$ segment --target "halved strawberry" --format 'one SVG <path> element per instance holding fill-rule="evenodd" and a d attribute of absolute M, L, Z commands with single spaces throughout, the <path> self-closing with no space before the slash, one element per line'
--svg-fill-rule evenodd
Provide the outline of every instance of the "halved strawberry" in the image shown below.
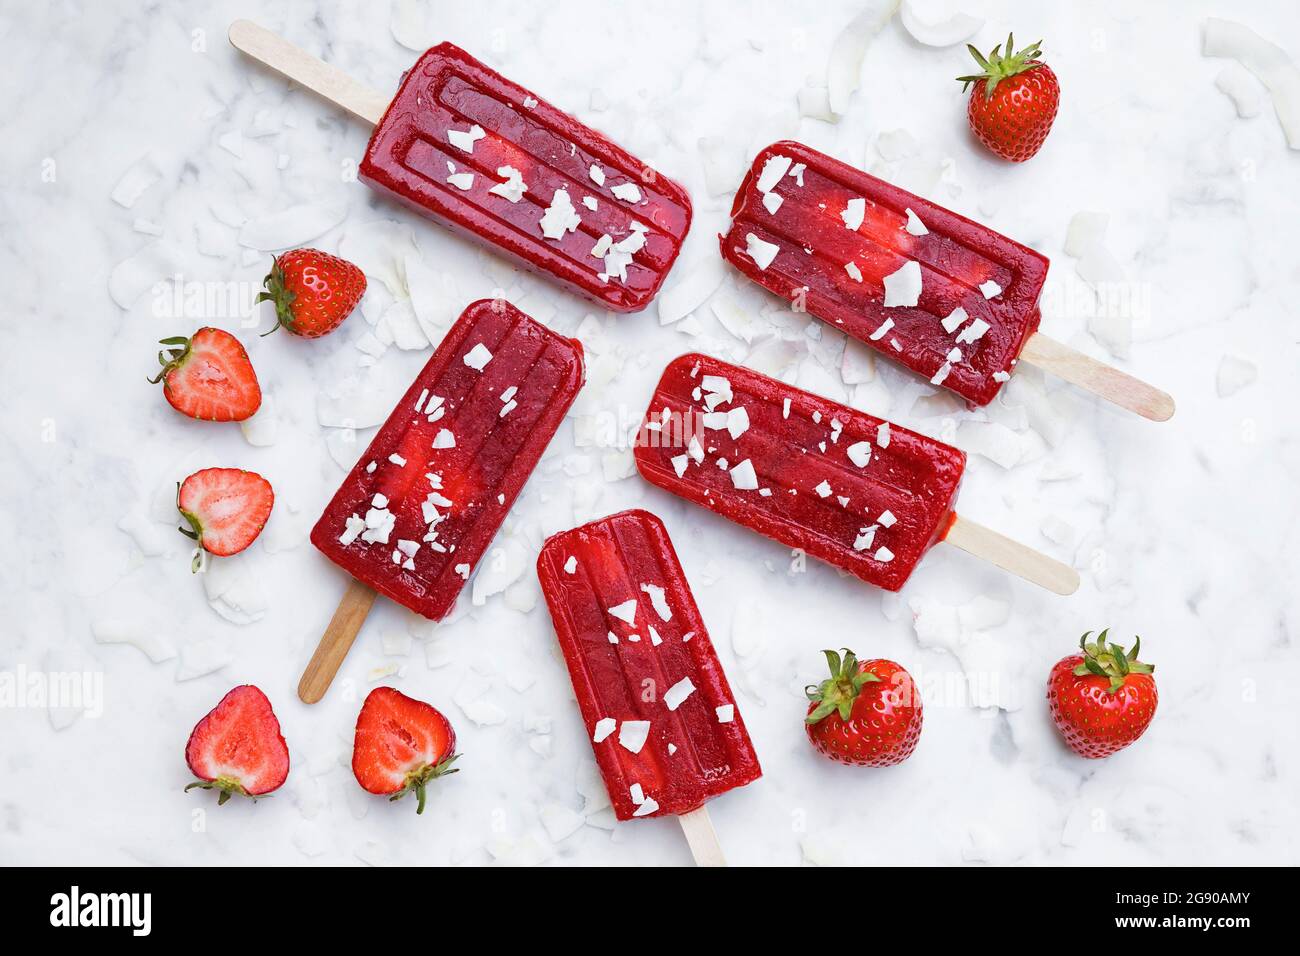
<path fill-rule="evenodd" d="M 194 728 L 186 745 L 186 760 L 190 769 L 199 779 L 185 787 L 186 792 L 194 788 L 220 790 L 218 805 L 224 804 L 233 795 L 255 797 L 275 791 L 285 782 L 289 769 L 289 753 L 278 722 L 269 701 L 260 689 L 252 685 L 234 687 Z"/>
<path fill-rule="evenodd" d="M 274 504 L 274 492 L 269 482 L 257 473 L 232 468 L 207 468 L 194 473 L 178 486 L 177 508 L 191 527 L 178 529 L 196 541 L 203 550 L 213 555 L 226 556 L 241 552 L 255 540 L 265 525 Z M 200 556 L 196 555 L 195 566 L 197 571 Z"/>
<path fill-rule="evenodd" d="M 180 412 L 195 419 L 211 421 L 242 421 L 252 416 L 261 405 L 261 390 L 247 353 L 237 338 L 220 329 L 206 327 L 198 330 L 192 337 L 176 336 L 159 341 L 168 348 L 157 355 L 163 368 L 151 383 L 163 382 L 165 396 L 170 404 Z"/>
<path fill-rule="evenodd" d="M 447 719 L 431 705 L 406 696 L 391 687 L 382 686 L 374 689 L 366 699 L 357 720 L 352 767 L 358 783 L 368 792 L 390 796 L 390 800 L 397 800 L 413 790 L 417 796 L 417 813 L 423 813 L 428 781 L 458 771 L 450 766 L 459 755 L 455 754 L 455 734 Z"/>

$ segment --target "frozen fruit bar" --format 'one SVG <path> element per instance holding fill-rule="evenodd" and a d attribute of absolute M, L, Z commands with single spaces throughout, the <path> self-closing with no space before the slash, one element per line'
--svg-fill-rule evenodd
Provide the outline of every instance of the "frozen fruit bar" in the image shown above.
<path fill-rule="evenodd" d="M 688 813 L 719 794 L 757 779 L 762 772 L 733 696 L 663 523 L 650 513 L 634 509 L 553 536 L 544 544 L 536 567 L 595 755 L 618 819 Z"/>
<path fill-rule="evenodd" d="M 449 612 L 583 384 L 584 368 L 581 344 L 555 334 L 503 300 L 481 300 L 466 308 L 342 484 L 311 533 L 312 544 L 356 579 L 421 615 L 438 621 Z"/>
<path fill-rule="evenodd" d="M 498 248 L 528 269 L 551 276 L 615 311 L 637 311 L 651 302 L 679 252 L 691 221 L 692 207 L 686 191 L 579 121 L 515 84 L 452 44 L 443 43 L 427 51 L 412 67 L 373 134 L 360 167 L 360 176 L 438 221 Z"/>
<path fill-rule="evenodd" d="M 1006 380 L 1026 340 L 1039 326 L 1038 300 L 1049 264 L 1044 256 L 974 222 L 799 143 L 785 141 L 760 151 L 734 199 L 731 228 L 720 240 L 722 256 L 755 282 L 976 405 L 988 404 Z"/>
<path fill-rule="evenodd" d="M 900 589 L 924 553 L 945 534 L 952 519 L 953 504 L 965 466 L 965 454 L 945 444 L 739 366 L 699 354 L 689 354 L 672 361 L 657 385 L 634 453 L 638 470 L 652 483 L 785 544 L 833 564 L 878 587 Z"/>

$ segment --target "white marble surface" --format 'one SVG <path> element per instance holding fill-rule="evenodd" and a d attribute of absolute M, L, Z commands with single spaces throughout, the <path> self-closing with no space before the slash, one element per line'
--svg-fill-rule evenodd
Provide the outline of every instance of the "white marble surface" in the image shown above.
<path fill-rule="evenodd" d="M 687 863 L 687 848 L 672 819 L 616 824 L 581 796 L 591 755 L 530 565 L 544 535 L 634 505 L 659 512 L 673 534 L 766 772 L 762 779 L 709 805 L 734 863 L 1295 863 L 1300 857 L 1296 698 L 1298 432 L 1295 411 L 1300 166 L 1261 85 L 1243 80 L 1262 108 L 1244 119 L 1214 83 L 1230 62 L 1201 56 L 1204 17 L 1238 18 L 1300 57 L 1300 13 L 1293 3 L 967 2 L 986 50 L 1013 28 L 1024 41 L 1039 38 L 1064 87 L 1060 117 L 1040 156 L 1022 167 L 994 161 L 970 137 L 955 76 L 969 68 L 963 47 L 923 48 L 893 18 L 866 53 L 862 88 L 839 124 L 798 115 L 798 90 L 823 85 L 831 43 L 860 3 L 429 3 L 246 3 L 11 3 L 3 13 L 6 169 L 0 200 L 3 418 L 0 670 L 102 674 L 102 715 L 36 706 L 0 710 L 0 861 L 15 863 Z M 748 344 L 700 307 L 695 336 L 646 313 L 611 317 L 468 246 L 351 180 L 368 130 L 238 56 L 224 36 L 233 18 L 251 16 L 378 88 L 390 88 L 424 44 L 450 38 L 686 184 L 697 216 L 677 273 L 717 257 L 716 239 L 745 160 L 769 140 L 792 136 L 882 174 L 1032 245 L 1053 259 L 1043 330 L 1169 389 L 1180 405 L 1172 423 L 1155 426 L 1025 372 L 990 409 L 968 412 L 891 366 L 850 389 L 840 377 L 841 336 L 774 315 L 772 299 L 727 277 L 717 295 L 754 317 Z M 293 688 L 346 580 L 305 541 L 308 528 L 360 448 L 333 422 L 378 423 L 429 352 L 388 347 L 368 372 L 357 344 L 407 291 L 398 263 L 410 256 L 443 292 L 420 304 L 444 319 L 496 289 L 588 345 L 591 377 L 577 414 L 638 413 L 666 360 L 693 348 L 778 370 L 800 383 L 975 451 L 960 499 L 963 512 L 1079 567 L 1080 593 L 1060 599 L 941 546 L 896 598 L 817 565 L 792 575 L 785 550 L 627 476 L 625 453 L 579 446 L 567 421 L 497 542 L 524 567 L 515 584 L 432 631 L 393 603 L 378 604 L 326 700 L 307 708 Z M 823 645 L 900 660 L 931 690 L 918 752 L 892 771 L 848 770 L 816 756 L 803 737 L 801 685 L 819 677 Z M 285 223 L 304 241 L 357 258 L 372 280 L 365 308 L 325 341 L 256 336 L 233 310 L 171 318 L 156 314 L 177 272 L 211 294 L 227 281 L 256 286 Z M 1156 721 L 1140 744 L 1101 764 L 1074 759 L 1060 744 L 1041 700 L 1047 671 L 1085 628 L 1141 633 L 1162 693 Z M 348 771 L 352 721 L 378 667 L 397 688 L 443 708 L 458 730 L 463 772 L 438 784 L 426 816 L 363 794 Z M 258 683 L 273 700 L 293 756 L 283 792 L 256 805 L 182 793 L 187 732 L 232 684 Z M 147 383 L 157 339 L 206 323 L 240 331 L 272 406 L 254 447 L 236 427 L 180 418 Z M 211 464 L 254 468 L 274 482 L 278 503 L 264 536 L 205 583 L 256 621 L 235 624 L 215 611 L 167 511 L 175 480 Z M 1109 214 L 1105 250 L 1087 260 L 1144 297 L 1126 347 L 1123 324 L 1089 323 L 1092 292 L 1063 246 L 1078 211 Z M 95 641 L 113 621 L 181 652 L 156 665 L 135 647 Z M 358 374 L 364 397 L 327 398 Z"/>

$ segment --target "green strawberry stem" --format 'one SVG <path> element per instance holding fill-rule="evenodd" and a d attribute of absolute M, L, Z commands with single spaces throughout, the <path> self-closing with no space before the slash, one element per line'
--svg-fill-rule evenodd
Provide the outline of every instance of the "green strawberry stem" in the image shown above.
<path fill-rule="evenodd" d="M 1113 642 L 1107 643 L 1108 628 L 1102 631 L 1095 642 L 1087 641 L 1093 632 L 1085 632 L 1080 638 L 1080 647 L 1084 655 L 1083 661 L 1075 667 L 1073 672 L 1075 676 L 1097 676 L 1109 680 L 1108 693 L 1113 695 L 1122 687 L 1130 674 L 1152 674 L 1155 666 L 1138 661 L 1140 649 L 1140 637 L 1136 637 L 1131 654 L 1126 654 L 1124 647 Z"/>
<path fill-rule="evenodd" d="M 817 685 L 808 685 L 804 690 L 809 700 L 817 702 L 817 706 L 806 716 L 806 723 L 815 724 L 837 710 L 842 720 L 849 720 L 854 702 L 867 682 L 880 682 L 880 677 L 870 671 L 859 671 L 855 653 L 844 647 L 843 658 L 833 650 L 823 650 L 832 676 Z"/>
<path fill-rule="evenodd" d="M 263 337 L 272 333 L 282 326 L 292 328 L 294 321 L 292 306 L 296 294 L 285 286 L 285 276 L 278 257 L 273 257 L 273 267 L 264 279 L 264 290 L 256 297 L 255 302 L 270 301 L 274 303 L 277 320 L 277 324 L 266 333 L 262 333 Z"/>
<path fill-rule="evenodd" d="M 173 347 L 158 352 L 158 359 L 162 368 L 156 377 L 147 380 L 152 384 L 159 384 L 168 373 L 181 364 L 190 352 L 190 338 L 183 336 L 174 336 L 159 340 L 159 344 Z"/>
<path fill-rule="evenodd" d="M 190 527 L 188 528 L 178 526 L 178 531 L 198 543 L 191 565 L 192 573 L 197 573 L 202 566 L 203 549 L 202 538 L 203 529 L 199 518 L 195 515 L 186 511 L 180 507 L 180 493 L 181 485 L 178 481 L 176 507 L 181 516 L 186 519 Z"/>
<path fill-rule="evenodd" d="M 249 797 L 255 801 L 258 797 L 251 797 L 239 782 L 231 778 L 221 777 L 211 781 L 197 780 L 184 787 L 184 793 L 196 788 L 205 790 L 214 789 L 221 791 L 218 800 L 218 806 L 224 805 L 232 796 L 236 795 Z"/>
<path fill-rule="evenodd" d="M 970 84 L 985 81 L 984 93 L 986 100 L 991 98 L 997 84 L 1003 80 L 1027 71 L 1040 65 L 1038 59 L 1041 53 L 1041 40 L 1015 53 L 1013 35 L 1009 34 L 1004 53 L 1000 44 L 995 46 L 987 58 L 973 45 L 968 44 L 968 50 L 982 70 L 979 74 L 961 76 L 956 79 L 963 84 L 963 93 L 969 88 Z"/>
<path fill-rule="evenodd" d="M 410 792 L 415 792 L 417 797 L 417 815 L 422 813 L 425 806 L 427 794 L 426 790 L 428 783 L 439 777 L 458 772 L 459 768 L 454 768 L 450 766 L 460 755 L 454 754 L 434 765 L 426 765 L 411 771 L 407 775 L 404 787 L 389 797 L 390 801 L 395 801 L 400 799 Z"/>

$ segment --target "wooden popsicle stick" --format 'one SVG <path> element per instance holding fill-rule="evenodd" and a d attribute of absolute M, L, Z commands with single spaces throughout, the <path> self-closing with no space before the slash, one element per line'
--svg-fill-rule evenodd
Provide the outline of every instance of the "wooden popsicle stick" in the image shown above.
<path fill-rule="evenodd" d="M 310 704 L 318 702 L 328 689 L 377 596 L 377 592 L 356 579 L 352 579 L 300 680 L 298 692 L 301 701 Z"/>
<path fill-rule="evenodd" d="M 361 84 L 342 71 L 322 61 L 255 23 L 242 19 L 232 22 L 229 31 L 229 40 L 237 49 L 290 79 L 372 124 L 378 124 L 392 98 Z"/>
<path fill-rule="evenodd" d="M 944 539 L 948 543 L 1026 580 L 1061 595 L 1069 595 L 1077 590 L 1080 583 L 1079 575 L 1074 569 L 1037 551 L 970 520 L 954 515 L 954 519 Z"/>
<path fill-rule="evenodd" d="M 1035 332 L 1028 339 L 1019 356 L 1021 360 L 1040 368 L 1083 388 L 1115 404 L 1132 411 L 1152 421 L 1163 422 L 1171 418 L 1175 409 L 1174 400 L 1169 394 L 1127 374 L 1079 352 L 1041 333 Z"/>
<path fill-rule="evenodd" d="M 727 866 L 723 852 L 705 806 L 679 816 L 678 819 L 697 865 L 704 867 L 723 867 Z"/>

